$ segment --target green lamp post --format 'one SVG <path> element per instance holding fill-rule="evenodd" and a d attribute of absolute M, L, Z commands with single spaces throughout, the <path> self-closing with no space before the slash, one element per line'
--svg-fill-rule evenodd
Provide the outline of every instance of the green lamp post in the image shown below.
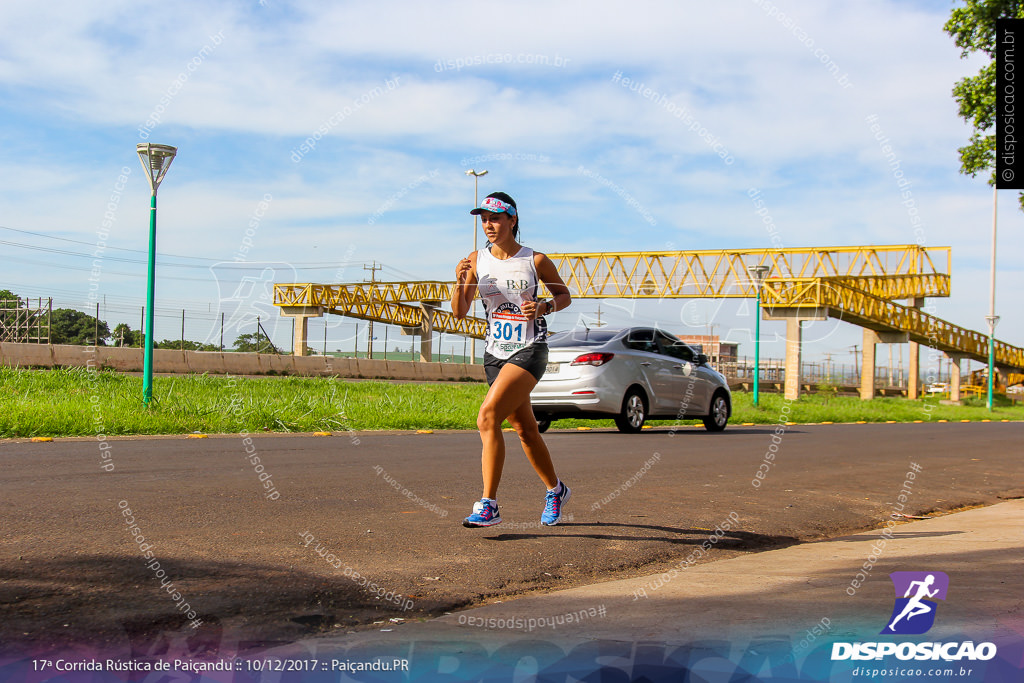
<path fill-rule="evenodd" d="M 989 328 L 988 353 L 987 409 L 991 412 L 993 409 L 993 397 L 996 374 L 994 363 L 995 350 L 994 343 L 994 333 L 995 327 L 1001 316 L 993 315 L 988 315 L 986 319 Z"/>
<path fill-rule="evenodd" d="M 761 313 L 761 289 L 765 278 L 770 268 L 765 265 L 754 265 L 747 268 L 755 285 L 756 293 L 755 336 L 755 369 L 753 385 L 753 406 L 759 405 L 759 379 L 760 375 L 759 356 L 760 325 Z"/>
<path fill-rule="evenodd" d="M 154 289 L 156 242 L 156 220 L 157 190 L 165 176 L 177 151 L 173 146 L 149 143 L 139 143 L 136 147 L 151 187 L 151 200 L 146 308 L 143 380 L 143 403 L 148 406 L 152 398 L 154 319 Z"/>

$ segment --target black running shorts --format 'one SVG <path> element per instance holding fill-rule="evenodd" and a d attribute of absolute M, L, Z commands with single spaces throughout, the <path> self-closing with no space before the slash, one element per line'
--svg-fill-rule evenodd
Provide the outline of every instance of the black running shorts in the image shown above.
<path fill-rule="evenodd" d="M 548 359 L 548 345 L 543 343 L 534 343 L 520 350 L 507 359 L 499 359 L 485 351 L 484 356 L 484 366 L 487 379 L 489 385 L 493 384 L 503 366 L 507 364 L 516 365 L 526 370 L 539 381 L 545 372 Z"/>

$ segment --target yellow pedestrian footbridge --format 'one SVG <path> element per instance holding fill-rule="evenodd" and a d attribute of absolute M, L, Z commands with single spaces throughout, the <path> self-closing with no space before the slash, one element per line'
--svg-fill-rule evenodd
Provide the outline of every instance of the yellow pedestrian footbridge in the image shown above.
<path fill-rule="evenodd" d="M 807 320 L 836 318 L 865 328 L 865 366 L 874 363 L 874 344 L 881 341 L 912 343 L 911 374 L 915 375 L 917 344 L 922 344 L 946 353 L 958 361 L 962 358 L 988 361 L 988 335 L 946 322 L 922 310 L 925 297 L 949 297 L 950 291 L 951 248 L 914 245 L 821 248 L 577 253 L 548 254 L 575 298 L 663 299 L 668 298 L 755 298 L 758 288 L 748 269 L 753 266 L 765 266 L 761 297 L 766 319 L 787 319 L 787 395 L 799 393 L 800 325 Z M 440 306 L 449 299 L 454 281 L 332 283 L 276 283 L 274 301 L 284 315 L 297 316 L 295 351 L 300 356 L 305 350 L 305 320 L 327 313 L 393 324 L 421 333 L 426 345 L 433 330 L 483 339 L 487 329 L 484 319 L 469 317 L 459 320 Z M 995 364 L 1003 370 L 1024 370 L 1024 349 L 999 341 L 995 343 Z M 864 387 L 865 399 L 873 394 L 873 387 Z"/>

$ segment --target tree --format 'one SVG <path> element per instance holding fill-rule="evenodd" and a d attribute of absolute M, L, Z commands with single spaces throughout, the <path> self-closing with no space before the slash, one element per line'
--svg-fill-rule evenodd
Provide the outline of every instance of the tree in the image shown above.
<path fill-rule="evenodd" d="M 105 345 L 105 340 L 111 336 L 107 322 L 98 321 L 98 340 L 96 340 L 97 322 L 96 318 L 80 311 L 60 308 L 52 310 L 50 336 L 52 344 L 92 345 Z"/>
<path fill-rule="evenodd" d="M 273 345 L 265 335 L 255 333 L 241 334 L 234 342 L 234 348 L 240 352 L 251 352 L 280 354 L 283 352 Z"/>
<path fill-rule="evenodd" d="M 944 28 L 962 50 L 961 57 L 966 58 L 975 52 L 985 52 L 991 60 L 976 76 L 966 77 L 957 82 L 953 90 L 954 98 L 959 106 L 959 115 L 974 127 L 969 144 L 960 148 L 961 173 L 975 177 L 978 173 L 991 170 L 990 185 L 995 183 L 995 171 L 996 55 L 996 20 L 1006 18 L 1024 18 L 1024 0 L 965 0 L 965 5 L 954 9 Z M 1020 193 L 1019 200 L 1024 211 L 1024 193 Z"/>

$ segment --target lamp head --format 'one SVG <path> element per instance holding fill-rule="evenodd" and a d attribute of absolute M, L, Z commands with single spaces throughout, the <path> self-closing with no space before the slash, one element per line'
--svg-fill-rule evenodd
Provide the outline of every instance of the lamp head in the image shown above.
<path fill-rule="evenodd" d="M 769 266 L 763 265 L 753 265 L 747 267 L 747 269 L 755 283 L 759 288 L 763 283 L 765 278 L 770 269 Z"/>
<path fill-rule="evenodd" d="M 172 161 L 176 154 L 177 148 L 172 146 L 152 143 L 139 143 L 136 148 L 150 183 L 151 190 L 155 193 L 166 174 Z"/>

